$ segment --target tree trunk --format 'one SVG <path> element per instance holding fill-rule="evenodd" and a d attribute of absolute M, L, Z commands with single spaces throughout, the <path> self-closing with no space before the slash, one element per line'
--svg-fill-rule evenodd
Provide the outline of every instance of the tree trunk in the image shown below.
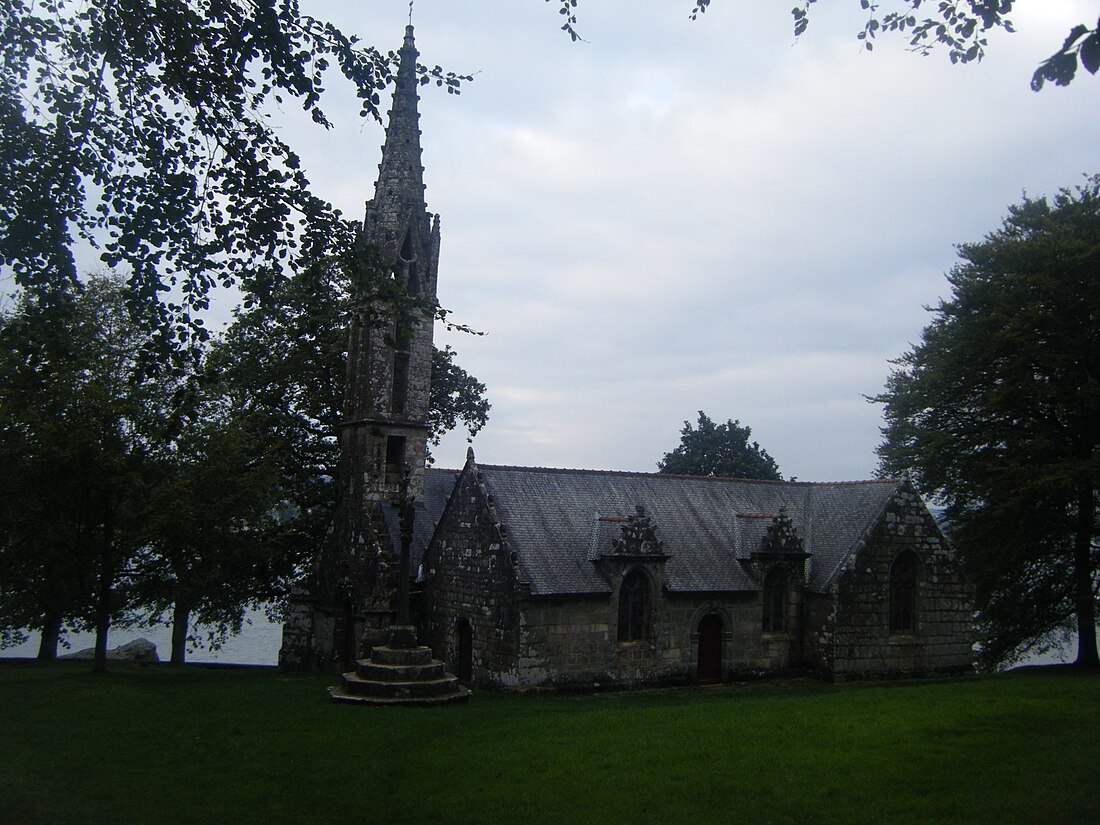
<path fill-rule="evenodd" d="M 40 644 L 37 656 L 38 661 L 54 661 L 57 657 L 57 649 L 59 641 L 62 623 L 62 618 L 60 614 L 48 613 L 42 623 Z"/>
<path fill-rule="evenodd" d="M 109 494 L 104 513 L 103 540 L 101 551 L 101 560 L 94 613 L 96 638 L 92 673 L 105 673 L 107 669 L 107 645 L 111 611 L 111 600 L 114 574 L 113 565 L 113 516 Z"/>
<path fill-rule="evenodd" d="M 107 647 L 110 624 L 110 582 L 105 572 L 101 576 L 95 610 L 95 633 L 96 635 L 92 673 L 105 673 L 107 669 Z"/>
<path fill-rule="evenodd" d="M 1094 492 L 1091 485 L 1084 485 L 1079 492 L 1077 524 L 1074 551 L 1075 596 L 1078 630 L 1078 649 L 1075 665 L 1086 668 L 1100 668 L 1100 659 L 1097 648 L 1096 615 L 1091 558 L 1092 543 L 1094 535 Z"/>
<path fill-rule="evenodd" d="M 189 608 L 184 601 L 178 598 L 173 607 L 173 616 L 170 663 L 180 665 L 185 664 L 189 619 Z"/>

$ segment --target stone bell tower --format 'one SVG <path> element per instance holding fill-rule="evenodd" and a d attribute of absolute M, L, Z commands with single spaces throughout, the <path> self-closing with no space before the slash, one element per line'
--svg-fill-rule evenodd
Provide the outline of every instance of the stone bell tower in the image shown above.
<path fill-rule="evenodd" d="M 367 203 L 357 270 L 353 275 L 354 315 L 351 322 L 343 419 L 341 423 L 337 500 L 331 528 L 303 591 L 293 595 L 280 652 L 280 668 L 290 671 L 338 671 L 348 669 L 366 646 L 381 641 L 396 618 L 398 581 L 405 572 L 399 571 L 400 509 L 405 499 L 421 500 L 427 447 L 433 333 L 440 235 L 438 218 L 427 211 L 424 195 L 413 26 L 408 25 L 405 33 L 374 195 Z"/>
<path fill-rule="evenodd" d="M 433 329 L 439 250 L 439 221 L 426 210 L 421 156 L 416 69 L 416 52 L 411 24 L 406 30 L 374 198 L 367 202 L 363 236 L 390 288 L 404 297 L 382 305 L 375 296 L 361 296 L 365 305 L 353 321 L 349 352 L 343 440 L 344 453 L 364 462 L 355 480 L 362 485 L 359 494 L 365 501 L 390 501 L 398 493 L 406 466 L 410 469 L 409 494 L 415 498 L 422 497 L 428 425 Z"/>

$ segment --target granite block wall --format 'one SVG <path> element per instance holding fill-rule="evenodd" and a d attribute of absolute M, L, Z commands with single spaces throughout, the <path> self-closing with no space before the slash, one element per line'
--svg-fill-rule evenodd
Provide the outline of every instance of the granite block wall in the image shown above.
<path fill-rule="evenodd" d="M 811 646 L 823 667 L 838 679 L 869 676 L 964 672 L 972 668 L 973 589 L 963 575 L 959 563 L 915 491 L 902 489 L 896 496 L 864 547 L 852 557 L 833 586 L 833 609 L 824 619 Z M 914 629 L 902 632 L 890 630 L 890 571 L 895 558 L 909 550 L 919 558 Z"/>
<path fill-rule="evenodd" d="M 519 650 L 520 618 L 515 570 L 483 488 L 473 474 L 465 474 L 460 479 L 425 559 L 425 580 L 423 586 L 423 643 L 432 647 L 435 656 L 445 662 L 449 671 L 458 672 L 458 625 L 461 620 L 468 621 L 472 631 L 472 681 L 474 685 L 507 688 L 518 687 L 517 665 Z"/>

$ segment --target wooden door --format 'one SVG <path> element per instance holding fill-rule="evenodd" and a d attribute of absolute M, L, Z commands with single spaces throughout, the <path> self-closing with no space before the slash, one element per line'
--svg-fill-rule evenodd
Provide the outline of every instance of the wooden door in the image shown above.
<path fill-rule="evenodd" d="M 710 613 L 701 620 L 698 627 L 698 660 L 697 677 L 699 681 L 720 681 L 722 674 L 722 640 L 723 622 L 721 616 L 717 613 Z"/>

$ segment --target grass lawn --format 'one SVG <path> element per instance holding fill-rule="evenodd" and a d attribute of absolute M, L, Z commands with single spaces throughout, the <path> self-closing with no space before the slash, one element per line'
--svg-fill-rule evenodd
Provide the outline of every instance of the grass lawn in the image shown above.
<path fill-rule="evenodd" d="M 173 823 L 431 823 L 931 823 L 1100 823 L 1100 678 L 1059 670 L 935 684 L 832 687 L 812 682 L 584 696 L 515 696 L 477 693 L 468 705 L 428 709 L 356 707 L 331 703 L 325 693 L 326 679 L 278 676 L 273 670 L 112 666 L 112 673 L 94 677 L 87 663 L 0 665 L 0 823 L 66 825 L 169 825 Z"/>

